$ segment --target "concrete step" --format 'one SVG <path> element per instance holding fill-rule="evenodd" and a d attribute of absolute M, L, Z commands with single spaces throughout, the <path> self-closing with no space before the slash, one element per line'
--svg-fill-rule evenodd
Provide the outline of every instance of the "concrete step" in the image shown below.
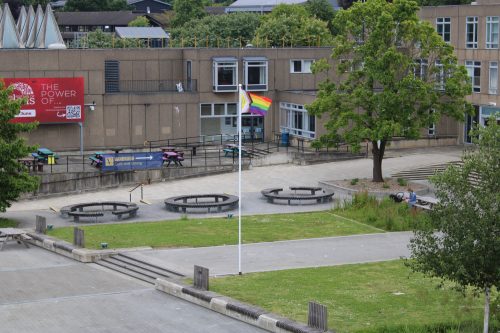
<path fill-rule="evenodd" d="M 452 164 L 457 165 L 461 163 L 460 161 L 453 161 L 453 162 L 437 164 L 424 167 L 417 168 L 398 172 L 391 175 L 392 178 L 402 178 L 410 180 L 420 180 L 427 179 L 434 175 L 437 172 L 441 172 L 445 170 L 448 166 Z"/>
<path fill-rule="evenodd" d="M 117 254 L 98 261 L 95 263 L 121 273 L 149 283 L 154 284 L 157 278 L 177 278 L 185 276 L 180 273 L 161 267 L 141 261 L 126 255 L 127 254 Z"/>
<path fill-rule="evenodd" d="M 122 253 L 112 256 L 113 258 L 122 262 L 142 269 L 147 270 L 155 274 L 162 275 L 166 277 L 184 277 L 183 274 L 172 270 L 139 260 Z"/>
<path fill-rule="evenodd" d="M 99 265 L 115 271 L 123 274 L 137 279 L 151 284 L 155 284 L 155 278 L 154 278 L 140 274 L 122 267 L 109 262 L 103 259 L 96 262 Z"/>

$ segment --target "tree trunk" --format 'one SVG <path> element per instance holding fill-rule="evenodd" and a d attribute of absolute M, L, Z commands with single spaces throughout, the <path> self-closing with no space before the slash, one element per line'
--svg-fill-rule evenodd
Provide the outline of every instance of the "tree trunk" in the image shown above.
<path fill-rule="evenodd" d="M 380 140 L 380 145 L 379 147 L 378 141 L 372 141 L 373 166 L 373 177 L 372 181 L 375 182 L 384 182 L 384 180 L 382 176 L 382 162 L 385 150 L 386 142 L 386 140 Z"/>
<path fill-rule="evenodd" d="M 485 299 L 484 312 L 484 316 L 483 333 L 488 333 L 489 326 L 489 322 L 490 302 L 490 289 L 489 287 L 485 287 Z"/>

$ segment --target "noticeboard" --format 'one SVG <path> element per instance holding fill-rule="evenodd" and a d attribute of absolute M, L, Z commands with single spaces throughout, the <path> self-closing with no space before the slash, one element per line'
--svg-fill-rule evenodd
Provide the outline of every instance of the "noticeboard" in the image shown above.
<path fill-rule="evenodd" d="M 153 169 L 157 169 L 162 167 L 163 161 L 163 152 L 141 152 L 139 153 L 129 153 L 107 154 L 102 154 L 103 161 L 102 166 L 102 171 L 125 171 L 130 170 Z"/>

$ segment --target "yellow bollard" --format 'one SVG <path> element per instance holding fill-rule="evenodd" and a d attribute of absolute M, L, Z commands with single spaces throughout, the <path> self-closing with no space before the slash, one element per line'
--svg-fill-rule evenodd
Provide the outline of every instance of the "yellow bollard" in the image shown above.
<path fill-rule="evenodd" d="M 47 162 L 50 166 L 51 165 L 55 164 L 55 157 L 53 155 L 49 155 L 47 158 Z"/>

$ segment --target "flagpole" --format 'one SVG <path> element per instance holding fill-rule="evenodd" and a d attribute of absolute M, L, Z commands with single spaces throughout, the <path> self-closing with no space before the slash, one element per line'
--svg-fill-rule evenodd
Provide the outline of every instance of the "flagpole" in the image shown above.
<path fill-rule="evenodd" d="M 241 262 L 241 240 L 242 242 L 241 235 L 241 204 L 242 200 L 241 187 L 241 170 L 242 172 L 241 163 L 241 158 L 242 146 L 241 137 L 242 117 L 242 113 L 240 96 L 242 87 L 240 83 L 238 86 L 238 120 L 237 124 L 238 138 L 238 199 L 239 197 L 238 204 L 238 269 L 239 275 L 242 275 Z"/>

